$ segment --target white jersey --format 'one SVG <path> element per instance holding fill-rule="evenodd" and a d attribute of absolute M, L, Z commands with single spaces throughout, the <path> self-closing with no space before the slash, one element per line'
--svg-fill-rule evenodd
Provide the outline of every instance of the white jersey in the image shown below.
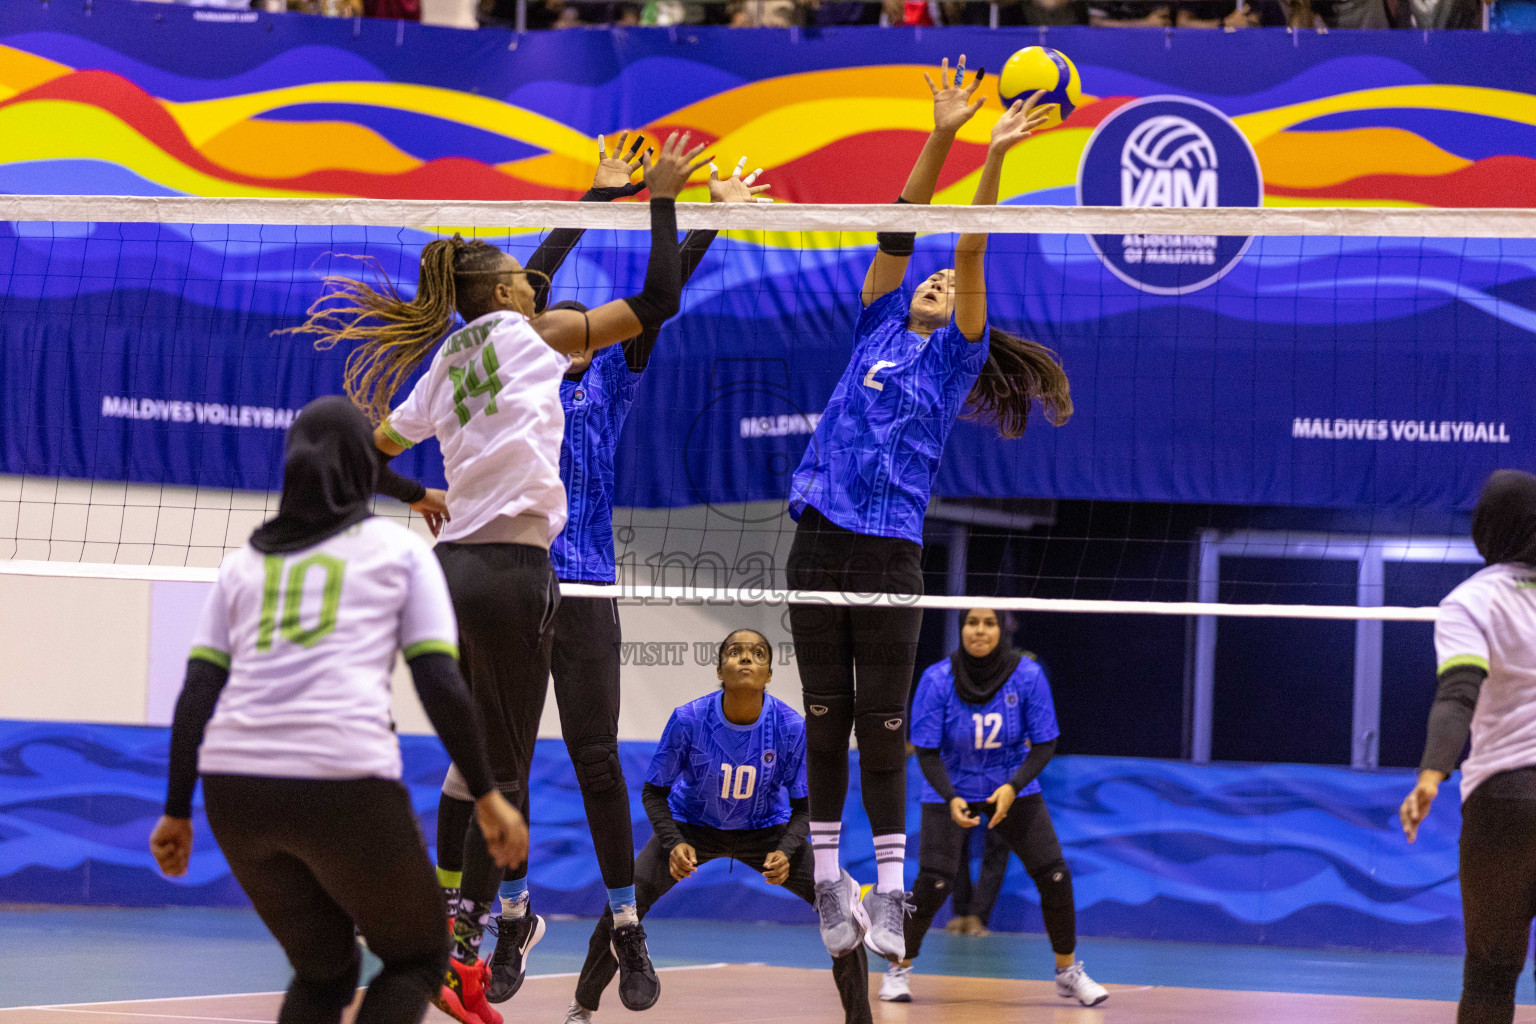
<path fill-rule="evenodd" d="M 200 772 L 305 779 L 400 778 L 401 758 L 392 720 L 390 677 L 397 650 L 409 658 L 432 650 L 457 655 L 456 620 L 442 571 L 428 544 L 398 523 L 371 517 L 314 546 L 296 552 L 266 555 L 248 545 L 226 556 L 196 632 L 191 656 L 225 666 L 230 673 L 200 747 Z"/>
<path fill-rule="evenodd" d="M 477 319 L 446 338 L 405 402 L 389 415 L 385 429 L 390 437 L 405 448 L 435 435 L 441 446 L 447 482 L 450 520 L 439 537 L 449 542 L 472 534 L 499 516 L 515 516 L 529 511 L 545 514 L 551 543 L 560 533 L 566 521 L 566 495 L 558 470 L 565 420 L 559 388 L 571 359 L 547 345 L 521 314 L 500 310 Z"/>
<path fill-rule="evenodd" d="M 1500 563 L 1485 568 L 1454 589 L 1440 604 L 1434 633 L 1439 674 L 1461 665 L 1483 668 L 1488 674 L 1480 689 L 1471 726 L 1471 752 L 1462 765 L 1461 791 L 1464 802 L 1488 777 L 1509 770 L 1536 765 L 1536 567 L 1515 563 Z"/>

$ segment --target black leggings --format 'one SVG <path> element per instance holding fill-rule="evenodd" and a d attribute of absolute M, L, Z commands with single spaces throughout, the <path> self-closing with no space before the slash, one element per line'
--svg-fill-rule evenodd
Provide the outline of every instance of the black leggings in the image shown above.
<path fill-rule="evenodd" d="M 1463 806 L 1460 845 L 1460 877 L 1463 905 L 1466 950 L 1463 989 L 1457 1016 L 1458 1024 L 1510 1024 L 1514 1015 L 1516 983 L 1526 960 L 1536 908 L 1536 767 L 1496 774 L 1480 784 Z"/>
<path fill-rule="evenodd" d="M 295 973 L 278 1016 L 278 1024 L 336 1024 L 354 997 L 361 965 L 353 924 L 385 965 L 369 986 L 356 1020 L 359 1024 L 417 1024 L 441 982 L 449 954 L 443 897 L 435 881 L 406 789 L 398 782 L 374 778 L 342 781 L 206 775 L 203 779 L 208 824 L 235 877 L 286 954 Z"/>
<path fill-rule="evenodd" d="M 1043 798 L 1039 793 L 1018 798 L 995 830 L 1023 863 L 1039 890 L 1045 927 L 1054 952 L 1063 956 L 1076 951 L 1075 912 L 1071 873 L 1064 858 Z M 922 817 L 918 875 L 913 887 L 914 912 L 906 918 L 905 934 L 907 958 L 914 959 L 919 955 L 923 938 L 933 919 L 949 895 L 962 864 L 961 858 L 970 832 L 954 822 L 947 804 L 921 804 Z"/>
<path fill-rule="evenodd" d="M 807 769 L 811 819 L 826 822 L 841 821 L 848 785 L 849 734 L 856 735 L 859 744 L 862 801 L 875 836 L 904 833 L 906 798 L 906 717 L 923 611 L 916 607 L 847 607 L 797 604 L 790 607 L 790 623 L 807 715 Z M 793 589 L 922 595 L 921 545 L 902 539 L 857 534 L 832 523 L 813 507 L 806 508 L 799 521 L 787 562 L 787 581 Z"/>
<path fill-rule="evenodd" d="M 563 736 L 579 784 L 601 874 L 608 889 L 632 885 L 635 854 L 629 797 L 619 753 L 617 733 L 620 705 L 620 654 L 621 634 L 616 601 L 611 598 L 563 598 L 555 617 L 552 662 L 553 685 Z"/>
<path fill-rule="evenodd" d="M 996 830 L 972 829 L 962 848 L 958 872 L 955 878 L 951 903 L 952 911 L 958 916 L 968 915 L 977 917 L 984 926 L 988 924 L 1003 884 L 1011 851 L 1006 840 Z M 981 867 L 973 885 L 970 862 L 978 841 L 982 848 Z"/>
<path fill-rule="evenodd" d="M 528 816 L 528 773 L 548 687 L 554 619 L 560 603 L 559 587 L 545 550 L 530 545 L 440 543 L 434 549 L 441 562 L 457 617 L 462 671 L 475 699 L 497 788 Z M 476 818 L 471 814 L 463 855 L 462 898 L 477 903 L 489 903 L 495 896 L 504 872 L 491 858 Z"/>
<path fill-rule="evenodd" d="M 784 826 L 750 830 L 726 831 L 678 822 L 684 840 L 695 849 L 699 866 L 713 859 L 730 858 L 759 873 L 768 854 L 777 849 L 786 831 Z M 576 988 L 576 1001 L 583 1007 L 596 1012 L 603 992 L 618 969 L 610 948 L 612 917 L 606 913 L 601 915 L 589 943 L 589 951 Z M 862 943 L 855 950 L 833 960 L 833 975 L 844 1010 L 846 1024 L 872 1024 L 868 992 L 868 959 Z M 668 850 L 653 836 L 638 856 L 634 868 L 638 912 L 641 917 L 678 882 L 671 876 Z M 790 859 L 790 874 L 783 886 L 814 906 L 814 883 L 810 847 L 803 842 Z"/>

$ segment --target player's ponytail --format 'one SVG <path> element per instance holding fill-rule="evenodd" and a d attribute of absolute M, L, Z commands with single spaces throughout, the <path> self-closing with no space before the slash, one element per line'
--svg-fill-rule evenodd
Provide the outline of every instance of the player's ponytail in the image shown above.
<path fill-rule="evenodd" d="M 357 256 L 378 280 L 377 286 L 347 276 L 326 276 L 326 293 L 308 308 L 305 324 L 275 332 L 314 335 L 316 349 L 328 350 L 339 343 L 356 343 L 345 363 L 344 387 L 349 398 L 376 424 L 383 420 L 399 387 L 432 351 L 452 325 L 456 310 L 469 321 L 493 310 L 491 295 L 501 271 L 502 251 L 495 246 L 480 240 L 466 241 L 458 236 L 429 242 L 422 250 L 415 299 L 406 301 L 373 258 Z"/>
<path fill-rule="evenodd" d="M 1032 406 L 1038 401 L 1043 415 L 1053 426 L 1061 426 L 1069 419 L 1073 411 L 1069 380 L 1054 352 L 1044 346 L 995 328 L 990 329 L 989 356 L 968 397 L 966 418 L 993 422 L 1004 439 L 1023 436 Z"/>

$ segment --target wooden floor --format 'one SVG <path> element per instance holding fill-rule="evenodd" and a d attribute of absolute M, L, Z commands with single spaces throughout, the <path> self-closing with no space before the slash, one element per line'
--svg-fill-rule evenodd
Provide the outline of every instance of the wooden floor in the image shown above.
<path fill-rule="evenodd" d="M 912 1004 L 873 1004 L 877 1024 L 1185 1024 L 1447 1024 L 1455 1019 L 1454 1003 L 1339 996 L 1110 985 L 1111 999 L 1099 1008 L 1087 1009 L 1057 998 L 1052 982 L 914 975 Z M 676 969 L 663 973 L 663 1000 L 640 1019 L 624 1012 L 611 988 L 598 1019 L 648 1024 L 839 1024 L 841 1013 L 828 971 L 734 965 Z M 188 1024 L 267 1024 L 275 1019 L 280 993 L 254 994 L 0 1009 L 0 1024 L 143 1024 L 155 1020 Z M 516 1024 L 560 1024 L 575 982 L 569 976 L 530 977 L 516 1000 L 499 1008 Z M 1536 1009 L 1524 1005 L 1517 1010 L 1516 1022 L 1536 1024 Z M 434 1024 L 450 1020 L 433 1008 L 426 1019 Z M 872 993 L 880 979 L 872 975 Z"/>

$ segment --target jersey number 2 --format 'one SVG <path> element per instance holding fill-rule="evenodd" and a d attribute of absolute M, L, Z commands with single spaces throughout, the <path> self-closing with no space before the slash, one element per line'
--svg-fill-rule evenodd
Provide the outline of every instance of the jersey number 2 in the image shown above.
<path fill-rule="evenodd" d="M 306 648 L 312 647 L 334 630 L 336 626 L 345 567 L 345 561 L 328 555 L 316 554 L 297 562 L 289 569 L 285 583 L 282 572 L 284 559 L 279 555 L 268 555 L 265 560 L 265 586 L 257 642 L 257 651 L 272 650 L 275 632 L 284 639 Z M 309 572 L 318 567 L 324 571 L 324 579 L 319 617 L 312 626 L 306 627 L 302 624 L 302 605 L 304 585 Z M 281 602 L 281 619 L 277 618 Z"/>
<path fill-rule="evenodd" d="M 721 763 L 723 775 L 721 793 L 722 798 L 746 799 L 751 797 L 755 789 L 756 769 L 753 765 L 743 765 L 733 768 L 729 763 Z"/>
<path fill-rule="evenodd" d="M 499 362 L 493 345 L 488 344 L 482 350 L 481 362 L 487 375 L 483 381 L 477 374 L 472 360 L 467 368 L 449 367 L 448 372 L 453 384 L 453 395 L 455 412 L 461 427 L 467 425 L 473 413 L 467 403 L 467 399 L 483 395 L 488 396 L 482 410 L 488 415 L 497 414 L 496 396 L 503 386 L 499 378 Z"/>
<path fill-rule="evenodd" d="M 998 713 L 989 713 L 984 716 L 979 713 L 972 713 L 975 731 L 975 749 L 997 749 L 1003 745 L 997 738 L 1002 726 L 1002 715 Z"/>

